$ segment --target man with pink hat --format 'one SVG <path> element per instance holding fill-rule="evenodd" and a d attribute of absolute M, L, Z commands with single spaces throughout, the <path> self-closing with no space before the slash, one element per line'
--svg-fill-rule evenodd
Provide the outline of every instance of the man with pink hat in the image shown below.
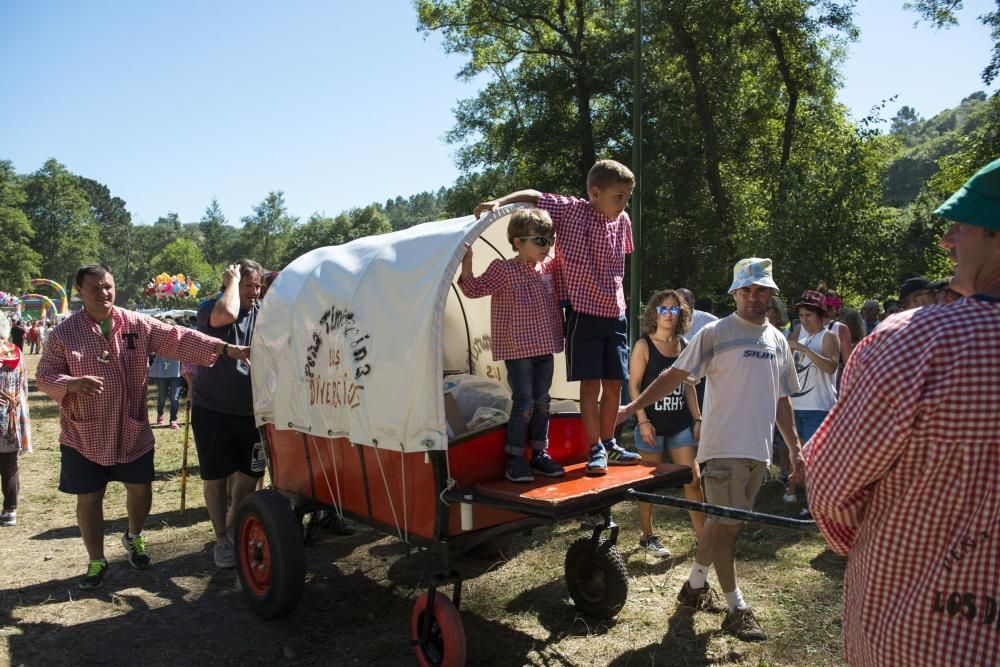
<path fill-rule="evenodd" d="M 1000 356 L 997 352 L 997 334 L 1000 330 L 1000 159 L 984 167 L 935 212 L 953 222 L 940 241 L 957 265 L 949 287 L 963 296 L 951 304 L 913 308 L 888 319 L 858 344 L 847 365 L 838 402 L 805 451 L 810 510 L 833 550 L 848 557 L 844 583 L 843 637 L 847 661 L 853 665 L 1000 665 L 1000 391 Z"/>
<path fill-rule="evenodd" d="M 799 390 L 798 378 L 788 342 L 779 330 L 767 322 L 766 312 L 772 296 L 777 292 L 770 259 L 748 258 L 737 262 L 730 291 L 736 302 L 736 313 L 707 324 L 669 368 L 658 376 L 633 402 L 621 408 L 618 421 L 666 396 L 690 376 L 707 379 L 701 437 L 697 455 L 707 503 L 751 510 L 769 462 L 775 422 L 789 447 L 793 481 L 803 476 L 801 445 L 796 432 L 790 396 Z M 706 518 L 691 573 L 677 597 L 682 604 L 702 611 L 727 612 L 721 628 L 743 640 L 762 640 L 767 638 L 737 585 L 735 567 L 735 542 L 743 522 L 715 516 Z M 712 564 L 727 603 L 723 605 L 706 580 Z"/>

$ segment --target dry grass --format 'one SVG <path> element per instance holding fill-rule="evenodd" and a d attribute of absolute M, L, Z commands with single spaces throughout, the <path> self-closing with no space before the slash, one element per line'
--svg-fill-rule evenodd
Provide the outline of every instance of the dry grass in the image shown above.
<path fill-rule="evenodd" d="M 123 560 L 124 496 L 121 485 L 110 485 L 105 505 L 107 554 L 113 566 L 104 588 L 86 595 L 75 586 L 87 560 L 76 528 L 74 499 L 56 491 L 59 467 L 57 407 L 35 391 L 31 397 L 36 454 L 22 459 L 19 526 L 2 531 L 0 590 L 0 663 L 17 665 L 265 663 L 270 664 L 415 664 L 408 645 L 411 607 L 435 561 L 429 552 L 410 553 L 397 538 L 364 529 L 348 538 L 323 533 L 309 550 L 306 592 L 297 610 L 284 620 L 265 621 L 255 617 L 242 598 L 234 572 L 214 569 L 209 550 L 212 532 L 205 512 L 193 443 L 188 458 L 194 473 L 187 487 L 187 514 L 179 515 L 183 430 L 158 429 L 153 512 L 146 528 L 154 566 L 147 572 L 132 572 Z M 464 576 L 462 611 L 472 665 L 842 665 L 839 634 L 843 561 L 827 551 L 819 535 L 764 527 L 745 529 L 738 545 L 740 585 L 771 637 L 765 643 L 746 644 L 719 632 L 720 617 L 679 611 L 674 598 L 689 569 L 695 542 L 684 512 L 657 508 L 653 520 L 674 557 L 658 561 L 639 552 L 636 504 L 624 503 L 614 510 L 630 577 L 629 602 L 614 621 L 595 621 L 574 610 L 561 577 L 566 548 L 582 532 L 568 523 L 517 538 L 507 558 L 485 563 L 464 562 L 459 566 Z M 776 484 L 763 490 L 760 508 L 777 513 L 788 513 Z"/>

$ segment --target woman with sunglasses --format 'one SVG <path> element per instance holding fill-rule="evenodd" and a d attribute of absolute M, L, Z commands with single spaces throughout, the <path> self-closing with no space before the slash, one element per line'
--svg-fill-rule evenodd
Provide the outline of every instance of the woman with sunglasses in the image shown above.
<path fill-rule="evenodd" d="M 668 453 L 673 463 L 692 467 L 692 481 L 683 487 L 686 499 L 703 502 L 699 470 L 696 459 L 697 441 L 700 435 L 701 416 L 695 386 L 683 383 L 674 392 L 647 408 L 636 411 L 635 443 L 643 460 L 660 463 L 664 461 L 664 453 Z M 681 335 L 690 329 L 691 311 L 686 302 L 674 290 L 664 290 L 653 295 L 644 311 L 641 326 L 643 334 L 632 350 L 629 371 L 629 390 L 633 401 L 662 372 L 670 367 L 688 343 Z M 655 556 L 666 557 L 670 554 L 652 530 L 651 504 L 639 502 L 641 533 L 640 548 Z M 689 512 L 696 535 L 700 535 L 703 523 L 702 513 Z"/>

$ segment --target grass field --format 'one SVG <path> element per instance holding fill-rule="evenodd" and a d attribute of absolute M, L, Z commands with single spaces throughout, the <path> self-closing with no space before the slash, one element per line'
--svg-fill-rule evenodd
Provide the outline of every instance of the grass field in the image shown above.
<path fill-rule="evenodd" d="M 411 609 L 435 563 L 428 552 L 408 551 L 398 538 L 361 527 L 354 536 L 342 537 L 323 531 L 307 550 L 307 583 L 301 604 L 289 617 L 274 621 L 261 620 L 248 609 L 233 571 L 218 571 L 211 562 L 212 531 L 205 512 L 194 447 L 190 447 L 187 511 L 180 515 L 180 474 L 184 430 L 158 429 L 153 512 L 147 524 L 147 541 L 155 564 L 145 573 L 129 570 L 119 538 L 124 526 L 124 492 L 119 484 L 109 486 L 105 504 L 107 555 L 113 566 L 104 588 L 86 595 L 75 586 L 87 560 L 76 526 L 74 499 L 58 492 L 58 407 L 41 393 L 31 392 L 35 453 L 22 459 L 18 527 L 1 529 L 0 610 L 0 663 L 14 665 L 152 664 L 318 664 L 401 665 L 416 664 L 408 644 Z M 629 575 L 629 599 L 613 621 L 597 621 L 578 612 L 570 601 L 562 575 L 566 549 L 582 532 L 577 524 L 562 524 L 517 537 L 505 557 L 486 562 L 463 561 L 462 613 L 472 665 L 841 665 L 840 605 L 844 561 L 827 550 L 819 534 L 752 525 L 745 528 L 737 545 L 740 585 L 771 639 L 750 645 L 719 632 L 720 617 L 678 609 L 675 597 L 689 570 L 695 541 L 685 512 L 656 508 L 653 521 L 673 557 L 657 560 L 637 550 L 638 517 L 635 503 L 622 503 L 614 511 Z M 779 484 L 764 487 L 758 509 L 788 515 L 799 509 L 782 503 Z M 38 357 L 28 357 L 32 374 Z"/>

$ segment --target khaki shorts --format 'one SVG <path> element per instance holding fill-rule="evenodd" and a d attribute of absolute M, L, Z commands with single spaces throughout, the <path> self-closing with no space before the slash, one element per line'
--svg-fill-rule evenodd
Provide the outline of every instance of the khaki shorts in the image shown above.
<path fill-rule="evenodd" d="M 701 474 L 706 503 L 745 510 L 752 510 L 755 499 L 761 487 L 765 470 L 765 463 L 757 460 L 740 458 L 715 458 L 702 463 Z M 719 516 L 712 516 L 714 520 L 722 524 L 737 525 L 743 522 L 742 520 Z"/>

